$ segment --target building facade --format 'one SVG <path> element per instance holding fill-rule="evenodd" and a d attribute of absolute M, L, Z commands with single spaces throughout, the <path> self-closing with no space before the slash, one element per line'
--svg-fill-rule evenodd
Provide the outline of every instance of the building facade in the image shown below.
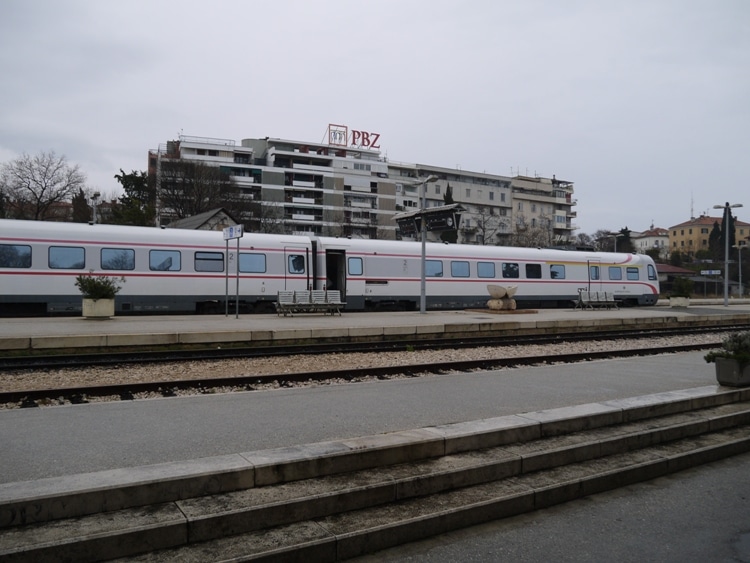
<path fill-rule="evenodd" d="M 668 259 L 669 250 L 669 230 L 660 227 L 656 227 L 652 224 L 648 230 L 637 233 L 631 233 L 631 240 L 636 252 L 645 254 L 648 250 L 657 250 L 659 259 L 664 260 Z"/>
<path fill-rule="evenodd" d="M 669 242 L 670 252 L 679 252 L 691 259 L 695 258 L 696 252 L 702 250 L 709 251 L 709 238 L 715 226 L 720 228 L 724 217 L 713 217 L 702 215 L 669 228 Z M 734 223 L 736 244 L 740 246 L 747 246 L 750 233 L 750 224 L 735 219 Z"/>
<path fill-rule="evenodd" d="M 458 232 L 458 242 L 472 244 L 510 244 L 517 233 L 532 230 L 543 232 L 547 246 L 567 244 L 573 240 L 575 214 L 572 182 L 536 177 L 510 177 L 435 166 L 390 161 L 380 153 L 377 134 L 349 130 L 340 126 L 329 126 L 326 139 L 319 143 L 271 138 L 247 138 L 237 144 L 234 140 L 185 136 L 168 142 L 149 152 L 149 175 L 156 177 L 157 195 L 160 188 L 160 168 L 168 161 L 193 161 L 220 168 L 239 189 L 243 197 L 255 204 L 251 213 L 237 219 L 256 231 L 388 239 L 402 238 L 393 216 L 398 213 L 445 205 L 447 201 L 460 204 L 464 210 Z M 167 223 L 176 216 L 169 208 L 158 206 L 158 222 Z M 429 175 L 437 176 L 437 181 L 419 185 Z"/>

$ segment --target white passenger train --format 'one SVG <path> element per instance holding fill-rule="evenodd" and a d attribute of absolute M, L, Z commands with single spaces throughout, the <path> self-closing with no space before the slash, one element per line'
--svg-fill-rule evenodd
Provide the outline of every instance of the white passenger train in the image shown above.
<path fill-rule="evenodd" d="M 242 312 L 271 311 L 279 290 L 339 289 L 348 310 L 418 309 L 420 300 L 422 269 L 421 243 L 410 242 L 246 233 L 239 241 L 239 257 L 236 240 L 225 241 L 221 232 L 0 219 L 0 315 L 77 314 L 81 309 L 81 296 L 74 284 L 76 276 L 89 273 L 124 277 L 126 281 L 116 299 L 116 313 L 224 313 L 227 297 L 234 308 L 236 294 Z M 608 291 L 624 305 L 655 305 L 660 287 L 654 263 L 648 255 L 428 243 L 424 260 L 427 309 L 452 309 L 485 307 L 489 297 L 487 286 L 493 284 L 517 286 L 515 298 L 518 308 L 569 306 L 578 299 L 579 290 Z"/>

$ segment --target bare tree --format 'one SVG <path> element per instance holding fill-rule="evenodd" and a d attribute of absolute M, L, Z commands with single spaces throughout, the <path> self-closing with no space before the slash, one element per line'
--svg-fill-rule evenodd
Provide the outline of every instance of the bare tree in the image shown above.
<path fill-rule="evenodd" d="M 21 219 L 43 220 L 53 218 L 56 205 L 70 200 L 84 187 L 86 178 L 77 165 L 73 166 L 68 164 L 65 156 L 57 156 L 53 151 L 48 153 L 42 152 L 35 156 L 24 154 L 16 160 L 3 164 L 0 170 L 0 191 L 3 195 L 5 213 L 9 216 Z"/>
<path fill-rule="evenodd" d="M 232 207 L 233 197 L 238 189 L 228 175 L 215 166 L 210 166 L 200 162 L 166 160 L 161 164 L 159 197 L 163 207 L 168 213 L 179 219 L 188 217 L 220 207 Z"/>
<path fill-rule="evenodd" d="M 533 247 L 546 248 L 552 245 L 553 233 L 550 219 L 544 215 L 540 215 L 534 223 L 530 223 L 522 214 L 517 218 L 513 240 L 513 246 L 535 248 Z"/>
<path fill-rule="evenodd" d="M 250 217 L 249 221 L 245 223 L 250 232 L 277 234 L 283 234 L 286 232 L 283 218 L 283 208 L 279 206 L 268 205 L 256 200 L 251 202 L 249 211 Z"/>
<path fill-rule="evenodd" d="M 494 213 L 494 209 L 490 207 L 481 206 L 472 214 L 476 223 L 477 235 L 477 239 L 483 245 L 492 245 L 497 244 L 497 236 L 507 232 L 509 227 L 509 220 Z"/>

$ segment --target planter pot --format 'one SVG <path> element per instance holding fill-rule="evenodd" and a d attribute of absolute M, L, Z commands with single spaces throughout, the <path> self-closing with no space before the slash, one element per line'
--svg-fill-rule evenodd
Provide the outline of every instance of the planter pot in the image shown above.
<path fill-rule="evenodd" d="M 716 366 L 716 375 L 718 383 L 722 385 L 735 387 L 750 386 L 750 364 L 741 369 L 739 364 L 736 360 L 724 358 L 716 358 L 715 362 Z"/>
<path fill-rule="evenodd" d="M 688 307 L 690 303 L 690 297 L 670 297 L 669 300 L 670 307 Z"/>
<path fill-rule="evenodd" d="M 82 313 L 85 318 L 100 319 L 107 319 L 115 315 L 115 299 L 90 299 L 84 298 L 82 304 Z"/>

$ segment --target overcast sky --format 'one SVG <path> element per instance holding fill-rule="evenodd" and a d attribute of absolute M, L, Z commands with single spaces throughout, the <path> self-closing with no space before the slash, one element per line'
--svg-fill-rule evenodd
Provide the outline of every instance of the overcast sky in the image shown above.
<path fill-rule="evenodd" d="M 215 0 L 210 2 L 151 0 L 0 0 L 0 164 L 24 154 L 54 151 L 85 172 L 91 189 L 118 196 L 117 171 L 146 170 L 148 150 L 183 135 L 234 139 L 269 137 L 322 142 L 329 122 L 379 134 L 383 155 L 394 161 L 428 164 L 503 175 L 526 174 L 574 181 L 578 232 L 673 226 L 703 212 L 719 217 L 714 204 L 744 203 L 735 216 L 750 223 L 750 0 L 370 0 Z"/>

